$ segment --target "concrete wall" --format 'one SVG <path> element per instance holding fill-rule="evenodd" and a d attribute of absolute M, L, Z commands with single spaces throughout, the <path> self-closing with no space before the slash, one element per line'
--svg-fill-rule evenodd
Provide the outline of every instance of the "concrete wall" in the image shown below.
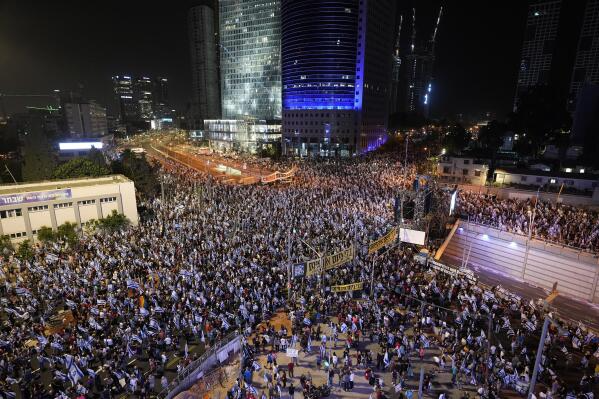
<path fill-rule="evenodd" d="M 536 196 L 536 191 L 511 188 L 504 188 L 464 184 L 460 184 L 459 189 L 461 190 L 495 195 L 499 198 L 506 199 L 511 198 L 528 199 Z M 559 202 L 568 205 L 589 207 L 594 206 L 599 206 L 599 195 L 595 197 L 567 194 L 561 194 L 559 197 Z M 555 203 L 557 201 L 558 193 L 553 193 L 539 192 L 539 197 L 541 200 Z"/>
<path fill-rule="evenodd" d="M 554 283 L 558 281 L 558 292 L 568 296 L 572 296 L 589 301 L 599 303 L 599 293 L 597 289 L 597 284 L 599 276 L 599 261 L 596 255 L 586 252 L 533 239 L 528 244 L 525 236 L 500 231 L 496 229 L 464 222 L 460 226 L 449 243 L 443 255 L 443 259 L 460 259 L 465 256 L 468 260 L 468 267 L 476 266 L 490 269 L 495 272 L 517 279 L 548 290 L 552 289 Z"/>

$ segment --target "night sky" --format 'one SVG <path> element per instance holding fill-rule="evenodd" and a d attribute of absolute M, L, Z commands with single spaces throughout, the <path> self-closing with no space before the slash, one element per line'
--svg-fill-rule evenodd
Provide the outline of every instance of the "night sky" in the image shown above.
<path fill-rule="evenodd" d="M 119 74 L 169 77 L 171 103 L 179 110 L 184 110 L 190 96 L 190 73 L 187 37 L 185 1 L 160 2 L 160 8 L 151 2 L 129 1 L 76 2 L 67 0 L 61 1 L 0 0 L 0 92 L 21 94 L 48 93 L 57 88 L 63 90 L 77 90 L 80 84 L 84 86 L 84 94 L 109 107 L 109 111 L 114 111 L 111 82 L 111 76 Z M 433 25 L 437 5 L 444 4 L 444 12 L 437 38 L 437 56 L 435 92 L 437 96 L 433 101 L 433 115 L 440 117 L 461 113 L 474 115 L 488 111 L 495 112 L 501 117 L 511 110 L 526 10 L 526 2 L 517 0 L 489 1 L 461 0 L 413 0 L 417 7 L 417 20 L 422 32 Z M 34 100 L 7 100 L 8 111 L 16 111 L 26 103 L 33 104 Z M 400 4 L 406 6 L 405 0 L 399 0 Z"/>

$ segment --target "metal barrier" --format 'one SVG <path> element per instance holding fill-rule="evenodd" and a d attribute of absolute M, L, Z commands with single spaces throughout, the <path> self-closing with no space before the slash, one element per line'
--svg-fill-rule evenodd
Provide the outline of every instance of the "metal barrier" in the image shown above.
<path fill-rule="evenodd" d="M 160 398 L 165 398 L 170 399 L 183 391 L 188 389 L 196 382 L 198 373 L 207 370 L 204 370 L 217 362 L 211 361 L 216 359 L 219 352 L 221 351 L 234 341 L 240 337 L 239 333 L 236 331 L 229 334 L 215 344 L 208 350 L 182 370 L 169 384 L 169 388 L 163 389 L 157 396 Z"/>

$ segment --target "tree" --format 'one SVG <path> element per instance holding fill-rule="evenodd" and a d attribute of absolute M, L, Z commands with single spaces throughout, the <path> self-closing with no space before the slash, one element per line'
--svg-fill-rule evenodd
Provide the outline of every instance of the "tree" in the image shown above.
<path fill-rule="evenodd" d="M 443 144 L 449 152 L 459 153 L 460 152 L 467 147 L 470 142 L 471 137 L 468 131 L 466 131 L 462 125 L 458 123 L 451 126 L 443 138 Z"/>
<path fill-rule="evenodd" d="M 491 159 L 489 171 L 489 177 L 493 176 L 496 164 L 497 153 L 502 145 L 504 136 L 507 130 L 507 125 L 494 119 L 480 129 L 478 138 L 483 150 L 484 148 Z"/>
<path fill-rule="evenodd" d="M 106 160 L 102 152 L 94 147 L 88 152 L 86 158 L 98 167 L 101 168 L 108 170 L 109 168 L 106 162 Z"/>
<path fill-rule="evenodd" d="M 19 259 L 24 260 L 29 260 L 33 258 L 34 254 L 33 249 L 29 240 L 23 240 L 18 246 L 18 248 L 16 252 L 16 255 Z"/>
<path fill-rule="evenodd" d="M 110 171 L 106 166 L 101 166 L 86 158 L 75 158 L 58 166 L 53 173 L 53 177 L 57 179 L 65 179 L 85 177 L 97 177 L 106 175 L 110 173 Z"/>
<path fill-rule="evenodd" d="M 56 236 L 52 228 L 46 226 L 42 226 L 39 230 L 38 228 L 37 236 L 38 240 L 44 243 L 49 242 L 55 241 L 56 240 Z"/>
<path fill-rule="evenodd" d="M 111 214 L 99 220 L 97 224 L 98 228 L 104 231 L 109 232 L 115 232 L 123 229 L 130 224 L 130 220 L 124 215 L 119 213 L 114 209 Z"/>
<path fill-rule="evenodd" d="M 9 254 L 14 251 L 14 248 L 11 241 L 9 236 L 7 235 L 3 235 L 1 236 L 0 237 L 0 253 L 2 253 L 5 257 Z"/>
<path fill-rule="evenodd" d="M 66 222 L 58 227 L 55 235 L 57 240 L 61 240 L 67 243 L 71 246 L 73 246 L 77 243 L 78 237 L 76 229 L 76 224 L 68 222 Z"/>
<path fill-rule="evenodd" d="M 522 155 L 526 155 L 539 156 L 542 146 L 555 139 L 557 135 L 569 132 L 572 122 L 571 118 L 566 108 L 566 97 L 550 86 L 545 85 L 543 86 L 536 86 L 521 96 L 518 103 L 517 111 L 512 114 L 510 118 L 510 124 L 512 129 L 521 136 L 516 145 L 516 150 Z"/>
<path fill-rule="evenodd" d="M 154 197 L 158 192 L 159 183 L 157 175 L 158 168 L 156 164 L 150 164 L 144 156 L 138 156 L 129 150 L 125 150 L 122 154 L 120 160 L 113 162 L 112 167 L 113 173 L 118 173 L 123 174 L 134 182 L 137 191 L 147 197 Z"/>

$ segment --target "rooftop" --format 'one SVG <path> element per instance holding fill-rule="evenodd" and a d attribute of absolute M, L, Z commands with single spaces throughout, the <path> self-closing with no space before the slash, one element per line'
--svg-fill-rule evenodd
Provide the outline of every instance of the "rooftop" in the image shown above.
<path fill-rule="evenodd" d="M 81 178 L 58 180 L 53 180 L 34 182 L 0 185 L 0 195 L 5 194 L 22 193 L 69 188 L 91 186 L 124 183 L 132 181 L 122 175 L 111 175 L 97 178 Z"/>
<path fill-rule="evenodd" d="M 572 179 L 588 180 L 592 180 L 594 181 L 599 179 L 599 176 L 594 174 L 588 173 L 581 173 L 573 172 L 569 173 L 565 172 L 556 172 L 550 171 L 548 172 L 540 170 L 533 169 L 517 168 L 499 168 L 495 170 L 495 173 L 518 174 L 523 175 L 552 177 Z"/>

